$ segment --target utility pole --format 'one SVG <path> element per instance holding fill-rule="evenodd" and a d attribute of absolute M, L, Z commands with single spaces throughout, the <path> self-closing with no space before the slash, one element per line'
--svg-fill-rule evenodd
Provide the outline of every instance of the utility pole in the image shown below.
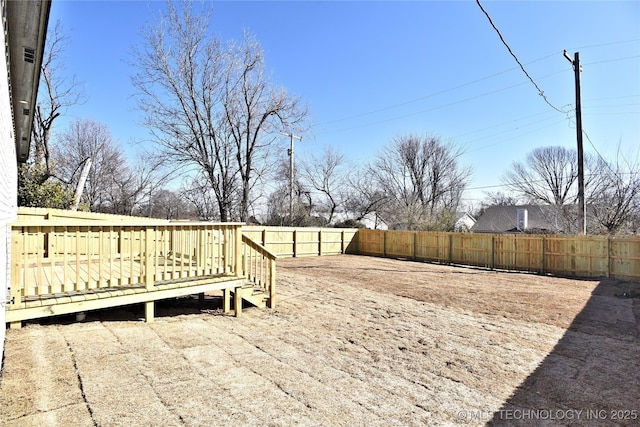
<path fill-rule="evenodd" d="M 302 136 L 297 136 L 292 133 L 286 133 L 282 132 L 282 134 L 290 137 L 290 147 L 288 150 L 288 154 L 290 158 L 290 169 L 289 173 L 290 183 L 290 204 L 289 209 L 290 219 L 289 224 L 292 225 L 293 219 L 293 196 L 294 190 L 293 192 L 294 184 L 294 139 L 302 140 Z"/>
<path fill-rule="evenodd" d="M 583 142 L 582 120 L 581 113 L 581 91 L 580 76 L 581 70 L 579 56 L 579 52 L 575 52 L 573 60 L 569 55 L 565 49 L 564 51 L 564 55 L 567 60 L 572 63 L 575 76 L 576 119 L 577 146 L 578 160 L 578 192 L 581 227 L 581 234 L 586 235 L 586 226 L 587 220 L 585 198 L 584 169 Z"/>

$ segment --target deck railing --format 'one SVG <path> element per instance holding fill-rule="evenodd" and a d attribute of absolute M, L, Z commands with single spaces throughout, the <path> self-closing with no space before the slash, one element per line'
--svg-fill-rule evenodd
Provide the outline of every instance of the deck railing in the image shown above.
<path fill-rule="evenodd" d="M 24 308 L 30 301 L 92 293 L 99 293 L 104 290 L 147 291 L 160 284 L 185 282 L 209 277 L 232 276 L 240 277 L 244 275 L 242 262 L 241 223 L 213 223 L 191 222 L 187 223 L 111 222 L 46 221 L 46 220 L 12 224 L 10 309 Z"/>
<path fill-rule="evenodd" d="M 245 278 L 257 288 L 261 289 L 267 298 L 267 305 L 271 308 L 275 308 L 276 264 L 277 256 L 273 254 L 263 246 L 253 240 L 244 234 L 242 237 L 243 247 L 243 269 Z"/>

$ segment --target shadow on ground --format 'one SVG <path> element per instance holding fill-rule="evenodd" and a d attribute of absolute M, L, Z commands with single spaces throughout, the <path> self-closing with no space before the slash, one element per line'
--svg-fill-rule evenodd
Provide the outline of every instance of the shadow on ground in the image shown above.
<path fill-rule="evenodd" d="M 640 425 L 640 299 L 640 284 L 605 279 L 598 284 L 584 308 L 575 318 L 564 335 L 551 352 L 530 376 L 526 379 L 487 424 L 492 426 L 518 425 Z"/>
<path fill-rule="evenodd" d="M 156 301 L 155 306 L 155 312 L 154 316 L 157 318 L 206 313 L 211 314 L 222 314 L 223 305 L 222 296 L 214 295 L 205 295 L 204 299 L 200 299 L 198 295 L 189 295 L 187 296 Z M 85 322 L 94 321 L 140 321 L 144 322 L 145 318 L 144 304 L 133 304 L 118 307 L 96 310 L 86 312 Z M 69 324 L 79 322 L 74 312 L 73 314 L 63 315 L 25 321 L 25 325 L 30 324 L 50 325 L 55 324 Z M 248 307 L 246 301 L 242 307 Z"/>

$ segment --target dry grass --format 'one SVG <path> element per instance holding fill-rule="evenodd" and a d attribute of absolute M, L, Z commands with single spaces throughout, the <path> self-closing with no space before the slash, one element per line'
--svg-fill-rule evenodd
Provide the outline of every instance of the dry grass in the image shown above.
<path fill-rule="evenodd" d="M 512 409 L 585 410 L 640 410 L 639 329 L 640 299 L 620 297 L 638 285 L 544 277 L 534 275 L 494 272 L 365 257 L 344 256 L 278 260 L 278 305 L 276 310 L 247 309 L 241 319 L 222 315 L 217 308 L 220 300 L 212 296 L 199 308 L 196 300 L 175 300 L 158 308 L 156 324 L 138 322 L 139 307 L 88 314 L 86 323 L 53 322 L 7 331 L 6 353 L 0 388 L 1 423 L 6 426 L 61 425 L 115 426 L 288 425 L 453 425 L 512 424 L 518 421 L 505 419 Z M 633 425 L 632 420 L 621 420 L 618 424 Z M 591 423 L 583 413 L 580 423 Z"/>

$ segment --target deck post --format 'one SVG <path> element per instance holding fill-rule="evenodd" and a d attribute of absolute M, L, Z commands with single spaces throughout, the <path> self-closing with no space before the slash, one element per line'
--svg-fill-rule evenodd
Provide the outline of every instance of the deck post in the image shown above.
<path fill-rule="evenodd" d="M 154 311 L 155 301 L 147 301 L 149 302 L 145 302 L 145 317 L 146 323 L 153 323 L 154 321 Z"/>
<path fill-rule="evenodd" d="M 245 276 L 244 266 L 242 252 L 242 225 L 236 225 L 235 228 L 234 243 L 235 255 L 234 253 L 235 276 L 242 278 L 246 277 Z"/>
<path fill-rule="evenodd" d="M 234 301 L 235 317 L 241 317 L 242 313 L 242 287 L 236 287 L 234 290 Z"/>
<path fill-rule="evenodd" d="M 269 269 L 270 267 L 269 288 L 269 295 L 268 306 L 270 309 L 274 309 L 276 304 L 276 260 L 272 258 L 269 262 L 270 264 Z"/>
<path fill-rule="evenodd" d="M 154 284 L 154 270 L 153 255 L 155 251 L 154 247 L 154 235 L 155 229 L 151 227 L 147 227 L 145 231 L 145 261 L 144 265 L 145 269 L 145 283 L 147 291 L 153 290 Z"/>
<path fill-rule="evenodd" d="M 224 266 L 223 273 L 227 274 L 233 266 L 231 263 L 232 246 L 231 246 L 230 242 L 233 237 L 229 225 L 223 226 L 224 234 Z"/>
<path fill-rule="evenodd" d="M 22 289 L 25 285 L 23 277 L 21 274 L 21 269 L 23 261 L 22 258 L 24 248 L 21 244 L 23 237 L 21 234 L 21 229 L 17 227 L 13 227 L 11 232 L 12 236 L 11 243 L 11 255 L 10 290 L 11 308 L 19 307 L 23 307 L 22 302 Z"/>
<path fill-rule="evenodd" d="M 17 321 L 13 322 L 10 322 L 9 324 L 9 328 L 12 329 L 21 329 L 22 327 L 22 321 Z"/>
<path fill-rule="evenodd" d="M 230 295 L 231 293 L 229 288 L 225 288 L 224 290 L 223 288 L 223 312 L 225 313 L 229 313 L 230 311 Z"/>

